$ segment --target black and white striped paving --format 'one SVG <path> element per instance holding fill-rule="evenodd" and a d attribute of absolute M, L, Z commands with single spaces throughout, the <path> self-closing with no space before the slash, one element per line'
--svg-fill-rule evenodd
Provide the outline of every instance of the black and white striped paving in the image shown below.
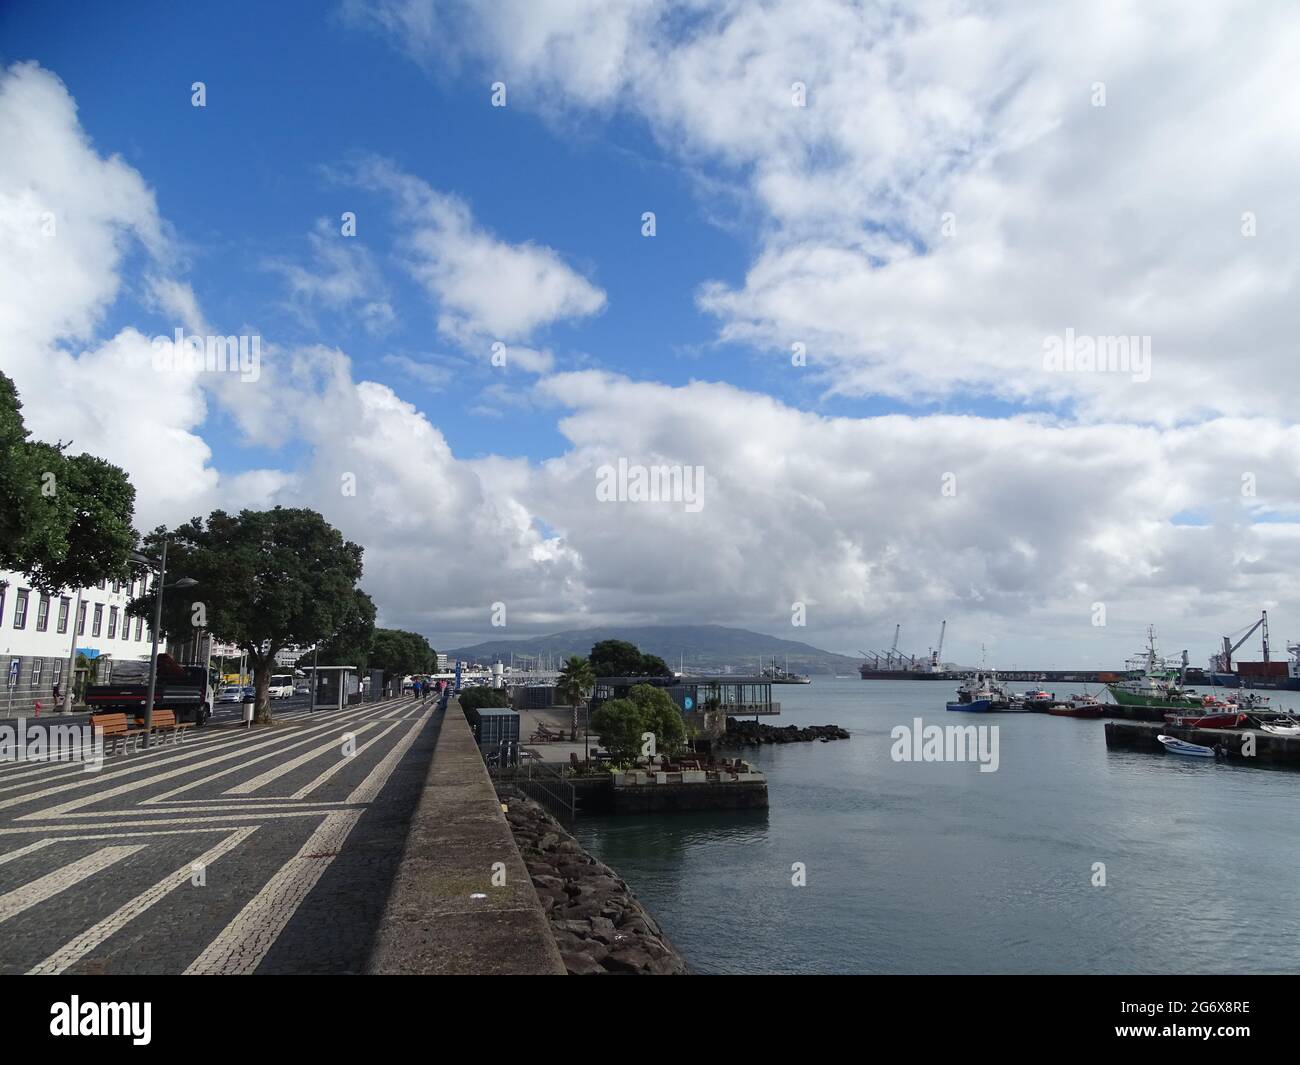
<path fill-rule="evenodd" d="M 0 973 L 99 973 L 204 974 L 362 972 L 439 729 L 435 703 L 402 698 L 335 711 L 281 713 L 272 727 L 190 729 L 186 738 L 126 754 L 108 754 L 99 773 L 70 762 L 0 762 Z"/>

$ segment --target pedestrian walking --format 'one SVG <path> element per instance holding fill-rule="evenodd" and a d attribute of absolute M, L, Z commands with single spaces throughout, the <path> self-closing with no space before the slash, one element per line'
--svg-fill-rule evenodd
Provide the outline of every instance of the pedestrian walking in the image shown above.
<path fill-rule="evenodd" d="M 430 691 L 431 684 L 427 681 L 422 681 L 422 701 L 427 701 Z"/>

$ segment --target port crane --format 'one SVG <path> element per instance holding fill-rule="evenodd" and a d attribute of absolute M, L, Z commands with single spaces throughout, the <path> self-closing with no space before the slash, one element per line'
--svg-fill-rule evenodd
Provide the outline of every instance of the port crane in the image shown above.
<path fill-rule="evenodd" d="M 1212 667 L 1219 672 L 1231 673 L 1233 669 L 1233 655 L 1253 634 L 1257 630 L 1262 629 L 1263 661 L 1269 662 L 1269 639 L 1267 619 L 1267 611 L 1262 611 L 1260 619 L 1247 629 L 1242 637 L 1234 643 L 1229 635 L 1222 636 L 1223 650 L 1220 654 L 1214 656 Z"/>
<path fill-rule="evenodd" d="M 930 661 L 930 667 L 932 672 L 938 672 L 942 669 L 941 659 L 942 648 L 946 631 L 946 619 L 941 622 L 941 631 L 937 648 L 931 652 Z"/>

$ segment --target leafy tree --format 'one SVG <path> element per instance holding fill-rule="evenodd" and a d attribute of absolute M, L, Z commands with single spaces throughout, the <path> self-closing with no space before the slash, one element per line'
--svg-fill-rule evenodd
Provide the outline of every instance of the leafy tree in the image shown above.
<path fill-rule="evenodd" d="M 590 657 L 591 665 L 596 677 L 651 676 L 672 676 L 671 670 L 660 657 L 641 653 L 631 642 L 616 640 L 603 640 L 593 645 Z"/>
<path fill-rule="evenodd" d="M 132 524 L 135 492 L 123 470 L 91 455 L 66 455 L 68 445 L 31 442 L 21 416 L 21 403 L 11 380 L 0 372 L 0 568 L 22 571 L 37 589 L 52 594 L 66 588 L 87 586 L 102 579 L 129 580 L 128 554 L 138 540 Z"/>
<path fill-rule="evenodd" d="M 367 667 L 373 639 L 376 610 L 372 599 L 368 594 L 357 589 L 355 593 L 357 598 L 355 609 L 344 623 L 341 629 L 299 658 L 295 664 L 297 668 L 309 669 L 315 662 L 324 665 L 350 665 L 364 671 Z"/>
<path fill-rule="evenodd" d="M 687 736 L 685 720 L 681 710 L 666 692 L 661 688 L 646 684 L 638 684 L 631 688 L 628 696 L 641 710 L 645 730 L 654 734 L 656 750 L 672 759 L 686 744 Z"/>
<path fill-rule="evenodd" d="M 213 512 L 205 522 L 198 517 L 170 532 L 161 526 L 144 540 L 151 554 L 160 554 L 164 537 L 168 538 L 168 579 L 184 576 L 197 580 L 197 588 L 171 590 L 164 598 L 163 630 L 168 633 L 187 632 L 194 624 L 207 629 L 217 640 L 238 645 L 253 666 L 257 697 L 257 721 L 268 724 L 272 719 L 268 688 L 277 652 L 287 646 L 314 644 L 336 634 L 365 630 L 367 608 L 373 612 L 373 603 L 355 587 L 362 574 L 362 547 L 350 542 L 313 510 L 277 507 L 269 511 Z M 130 613 L 152 618 L 155 588 L 132 602 Z"/>
<path fill-rule="evenodd" d="M 601 745 L 608 750 L 617 764 L 623 765 L 633 762 L 641 753 L 642 733 L 647 731 L 642 709 L 630 699 L 619 698 L 602 702 L 592 714 L 591 723 L 599 738 Z"/>
<path fill-rule="evenodd" d="M 370 651 L 370 667 L 383 670 L 386 678 L 400 678 L 409 674 L 423 674 L 437 672 L 438 656 L 423 635 L 409 631 L 393 629 L 376 629 Z"/>
<path fill-rule="evenodd" d="M 466 712 L 487 708 L 506 708 L 510 706 L 509 694 L 503 689 L 493 688 L 481 685 L 476 685 L 462 690 L 458 697 L 462 710 Z"/>
<path fill-rule="evenodd" d="M 567 661 L 557 680 L 557 690 L 563 699 L 572 705 L 571 742 L 576 741 L 576 735 L 578 719 L 578 706 L 586 698 L 595 684 L 596 676 L 588 660 L 580 656 L 571 656 Z"/>

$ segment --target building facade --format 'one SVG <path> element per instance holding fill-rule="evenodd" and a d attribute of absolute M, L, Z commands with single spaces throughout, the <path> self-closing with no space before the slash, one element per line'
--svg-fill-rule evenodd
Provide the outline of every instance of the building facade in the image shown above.
<path fill-rule="evenodd" d="M 32 716 L 39 701 L 42 713 L 55 711 L 54 686 L 58 683 L 60 694 L 67 689 L 69 656 L 74 655 L 73 680 L 77 687 L 88 680 L 99 682 L 110 680 L 113 661 L 148 659 L 151 643 L 151 629 L 145 619 L 127 616 L 126 608 L 130 601 L 144 592 L 146 578 L 138 577 L 129 582 L 99 582 L 96 586 L 46 595 L 33 588 L 24 574 L 0 570 L 0 658 L 6 671 L 6 686 L 0 694 L 0 714 Z M 75 664 L 78 657 L 86 664 L 79 670 Z"/>

